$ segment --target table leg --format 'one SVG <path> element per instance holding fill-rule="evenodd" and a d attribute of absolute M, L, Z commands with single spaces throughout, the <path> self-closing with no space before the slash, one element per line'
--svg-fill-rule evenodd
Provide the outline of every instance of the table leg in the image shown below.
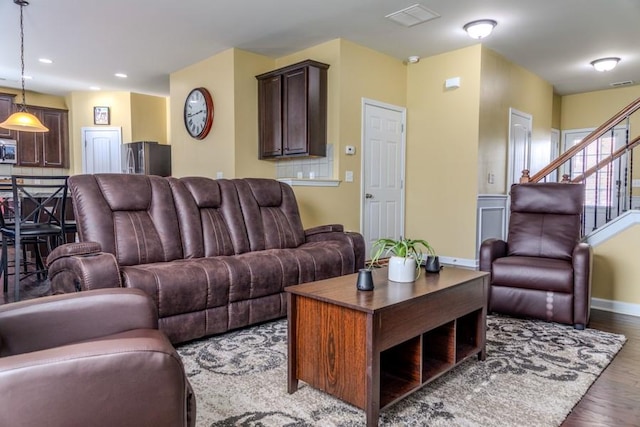
<path fill-rule="evenodd" d="M 296 349 L 297 345 L 297 339 L 296 310 L 297 296 L 289 292 L 287 295 L 287 303 L 288 343 L 288 393 L 291 394 L 298 390 L 297 367 L 297 353 Z"/>

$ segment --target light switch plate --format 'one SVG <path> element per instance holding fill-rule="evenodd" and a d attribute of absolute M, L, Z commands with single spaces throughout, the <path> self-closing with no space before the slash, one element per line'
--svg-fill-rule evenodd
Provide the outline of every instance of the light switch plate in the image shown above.
<path fill-rule="evenodd" d="M 353 171 L 345 171 L 345 182 L 353 182 Z"/>

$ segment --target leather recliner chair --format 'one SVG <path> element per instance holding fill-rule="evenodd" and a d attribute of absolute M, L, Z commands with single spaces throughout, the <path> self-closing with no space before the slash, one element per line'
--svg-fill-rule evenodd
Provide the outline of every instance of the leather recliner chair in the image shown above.
<path fill-rule="evenodd" d="M 195 425 L 195 400 L 185 373 L 181 359 L 165 335 L 157 329 L 158 320 L 154 304 L 144 292 L 134 289 L 101 289 L 74 294 L 56 295 L 0 306 L 0 426 L 90 426 L 94 427 L 153 426 L 179 427 Z"/>
<path fill-rule="evenodd" d="M 512 185 L 509 228 L 507 240 L 489 239 L 483 242 L 480 249 L 480 270 L 491 272 L 489 311 L 524 317 L 535 318 L 573 325 L 577 329 L 583 329 L 588 324 L 590 312 L 592 255 L 590 245 L 581 242 L 581 220 L 585 188 L 583 184 L 549 183 L 529 183 Z"/>

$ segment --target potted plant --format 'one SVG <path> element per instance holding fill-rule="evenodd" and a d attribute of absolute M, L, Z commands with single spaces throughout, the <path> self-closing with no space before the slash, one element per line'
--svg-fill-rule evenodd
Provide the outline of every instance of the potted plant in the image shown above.
<path fill-rule="evenodd" d="M 413 282 L 418 276 L 420 272 L 420 267 L 424 258 L 425 254 L 435 256 L 435 250 L 426 240 L 418 239 L 401 238 L 397 239 L 384 238 L 376 240 L 373 245 L 373 255 L 370 262 L 370 266 L 377 266 L 382 256 L 391 255 L 389 259 L 389 280 L 399 282 Z"/>

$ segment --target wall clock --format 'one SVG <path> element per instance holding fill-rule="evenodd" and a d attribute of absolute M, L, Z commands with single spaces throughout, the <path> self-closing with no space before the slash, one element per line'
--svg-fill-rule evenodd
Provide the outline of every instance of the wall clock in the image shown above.
<path fill-rule="evenodd" d="M 207 136 L 212 126 L 214 114 L 214 107 L 211 95 L 207 89 L 203 87 L 199 87 L 192 90 L 186 98 L 184 108 L 184 123 L 187 131 L 191 137 L 201 140 Z"/>

